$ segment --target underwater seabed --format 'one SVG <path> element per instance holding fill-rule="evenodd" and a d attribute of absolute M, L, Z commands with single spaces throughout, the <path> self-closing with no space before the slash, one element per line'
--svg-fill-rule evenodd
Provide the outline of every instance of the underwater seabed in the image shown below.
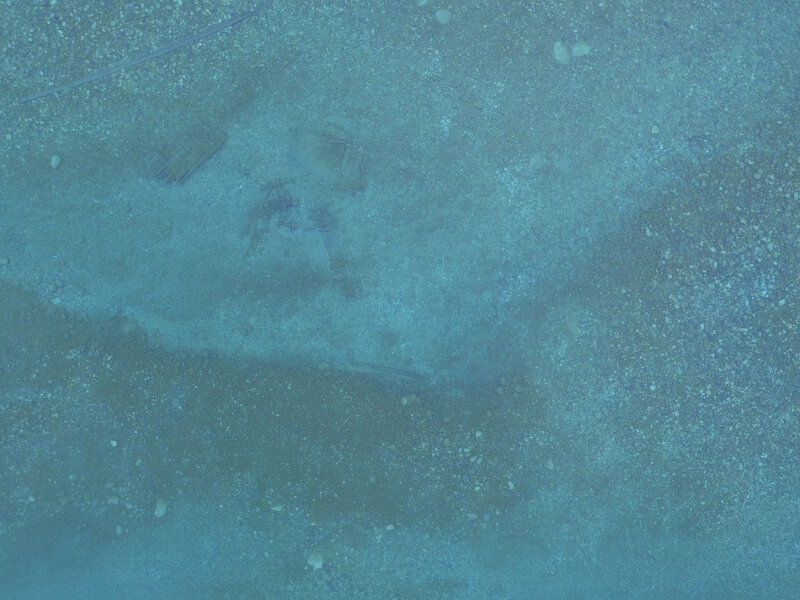
<path fill-rule="evenodd" d="M 723 589 L 759 595 L 767 586 L 780 596 L 799 582 L 791 564 L 791 540 L 772 527 L 768 507 L 739 509 L 726 500 L 736 479 L 716 479 L 725 469 L 698 462 L 695 453 L 668 456 L 668 420 L 651 401 L 632 403 L 606 361 L 589 368 L 602 315 L 567 311 L 541 327 L 553 337 L 531 356 L 540 365 L 475 388 L 459 400 L 335 369 L 300 368 L 160 349 L 135 332 L 120 336 L 119 323 L 75 316 L 15 286 L 2 283 L 0 418 L 2 547 L 0 573 L 5 598 L 320 598 L 523 598 L 568 595 L 658 597 L 705 595 Z M 784 564 L 773 563 L 770 581 L 763 580 L 765 561 L 785 548 Z M 771 547 L 742 545 L 743 536 L 771 540 Z M 558 374 L 565 369 L 574 375 L 569 381 Z"/>
<path fill-rule="evenodd" d="M 798 468 L 800 257 L 796 2 L 744 2 L 735 12 L 710 2 L 661 7 L 651 2 L 477 2 L 446 7 L 423 1 L 230 2 L 4 2 L 0 11 L 0 362 L 0 600 L 142 598 L 289 599 L 794 598 L 800 589 L 800 472 Z"/>

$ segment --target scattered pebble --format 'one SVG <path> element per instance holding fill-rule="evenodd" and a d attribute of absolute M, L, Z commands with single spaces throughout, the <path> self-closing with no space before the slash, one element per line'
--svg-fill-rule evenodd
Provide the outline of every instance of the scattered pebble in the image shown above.
<path fill-rule="evenodd" d="M 322 569 L 324 562 L 323 557 L 321 553 L 317 551 L 313 551 L 308 555 L 307 562 L 308 565 L 315 569 Z"/>
<path fill-rule="evenodd" d="M 554 463 L 552 459 L 550 458 L 548 458 L 545 463 L 545 465 L 546 469 L 551 471 L 554 470 Z"/>
<path fill-rule="evenodd" d="M 54 170 L 58 168 L 62 161 L 61 157 L 59 155 L 55 154 L 51 156 L 50 161 L 50 167 Z"/>
<path fill-rule="evenodd" d="M 401 405 L 405 407 L 406 406 L 411 403 L 416 401 L 418 397 L 414 394 L 409 394 L 401 397 Z"/>
<path fill-rule="evenodd" d="M 539 151 L 532 155 L 529 163 L 530 167 L 534 170 L 539 170 L 546 166 L 546 158 L 543 152 Z"/>
<path fill-rule="evenodd" d="M 585 56 L 589 54 L 591 50 L 590 46 L 582 42 L 576 44 L 569 48 L 561 41 L 554 42 L 553 51 L 553 57 L 561 64 L 567 65 L 566 64 L 570 63 L 571 59 Z"/>
<path fill-rule="evenodd" d="M 157 518 L 162 518 L 166 514 L 167 510 L 167 501 L 159 497 L 156 501 L 154 512 L 154 516 Z"/>
<path fill-rule="evenodd" d="M 571 51 L 571 57 L 580 57 L 588 55 L 592 49 L 586 44 L 582 42 L 572 46 Z"/>
<path fill-rule="evenodd" d="M 445 9 L 438 9 L 435 14 L 436 20 L 442 25 L 446 25 L 450 22 L 452 18 L 452 14 L 449 10 Z"/>
<path fill-rule="evenodd" d="M 569 50 L 562 42 L 558 41 L 554 43 L 553 50 L 553 55 L 557 62 L 561 64 L 566 64 L 570 63 L 571 55 Z"/>

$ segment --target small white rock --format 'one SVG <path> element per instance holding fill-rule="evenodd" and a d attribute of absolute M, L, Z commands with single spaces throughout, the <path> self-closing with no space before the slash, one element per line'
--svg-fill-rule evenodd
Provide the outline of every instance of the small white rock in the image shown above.
<path fill-rule="evenodd" d="M 545 167 L 547 163 L 547 160 L 543 152 L 539 151 L 532 155 L 529 162 L 529 166 L 534 170 L 539 170 Z"/>
<path fill-rule="evenodd" d="M 450 22 L 452 18 L 452 14 L 449 10 L 445 9 L 438 9 L 435 14 L 436 20 L 442 25 L 446 25 Z"/>
<path fill-rule="evenodd" d="M 571 55 L 569 50 L 562 42 L 558 41 L 554 43 L 553 50 L 553 55 L 556 60 L 561 64 L 566 64 L 570 63 Z"/>
<path fill-rule="evenodd" d="M 571 57 L 580 57 L 585 56 L 589 54 L 591 50 L 590 46 L 582 42 L 572 46 L 571 51 Z"/>
<path fill-rule="evenodd" d="M 51 156 L 50 161 L 50 167 L 54 170 L 58 168 L 61 163 L 61 159 L 62 160 L 60 156 L 56 154 L 55 154 Z"/>
<path fill-rule="evenodd" d="M 307 562 L 308 565 L 315 569 L 320 569 L 323 567 L 324 561 L 323 557 L 321 553 L 317 551 L 313 551 L 308 555 Z"/>

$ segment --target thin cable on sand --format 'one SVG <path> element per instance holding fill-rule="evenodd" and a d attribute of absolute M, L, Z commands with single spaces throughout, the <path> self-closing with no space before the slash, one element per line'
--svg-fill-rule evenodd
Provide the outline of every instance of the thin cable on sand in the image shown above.
<path fill-rule="evenodd" d="M 19 103 L 26 103 L 86 84 L 109 76 L 142 63 L 156 59 L 215 34 L 224 29 L 237 25 L 251 16 L 253 11 L 240 14 L 229 19 L 209 27 L 201 32 L 175 42 L 170 45 L 133 59 L 86 76 L 76 80 L 25 96 L 19 98 Z"/>

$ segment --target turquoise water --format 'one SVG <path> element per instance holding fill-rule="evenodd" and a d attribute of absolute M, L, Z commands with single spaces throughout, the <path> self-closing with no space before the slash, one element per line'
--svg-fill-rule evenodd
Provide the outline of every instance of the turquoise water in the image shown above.
<path fill-rule="evenodd" d="M 788 2 L 678 7 L 641 2 L 580 4 L 487 2 L 447 5 L 428 2 L 57 3 L 3 3 L 0 20 L 0 423 L 0 598 L 800 598 L 798 270 L 800 185 L 796 3 Z"/>

